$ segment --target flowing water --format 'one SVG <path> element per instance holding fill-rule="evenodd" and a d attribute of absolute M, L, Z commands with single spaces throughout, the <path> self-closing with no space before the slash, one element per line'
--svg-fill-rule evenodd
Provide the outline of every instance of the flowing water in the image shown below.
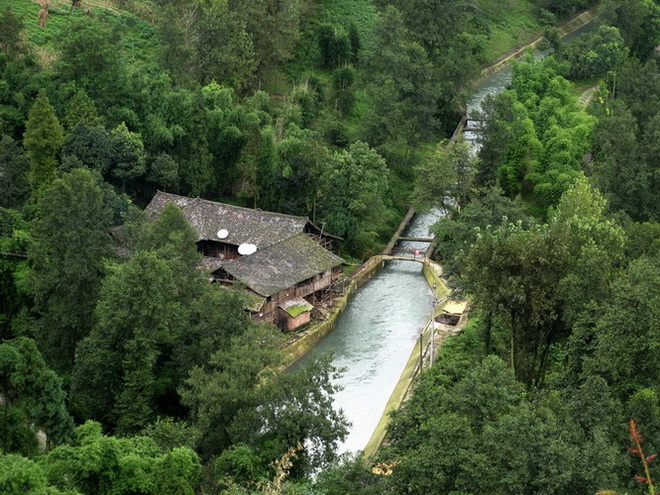
<path fill-rule="evenodd" d="M 310 355 L 331 351 L 334 357 L 333 365 L 346 369 L 338 383 L 344 388 L 335 395 L 335 407 L 342 409 L 352 425 L 347 439 L 339 448 L 340 452 L 353 452 L 364 449 L 380 419 L 389 398 L 413 349 L 416 340 L 431 315 L 433 300 L 433 295 L 422 273 L 422 264 L 410 261 L 390 261 L 382 271 L 362 286 L 354 295 L 332 333 L 319 344 L 314 351 L 297 363 L 294 370 L 308 360 Z M 507 68 L 483 81 L 477 86 L 469 103 L 469 112 L 476 113 L 487 95 L 495 94 L 508 86 L 511 80 L 511 69 Z M 434 210 L 427 214 L 416 216 L 404 235 L 411 237 L 429 237 L 428 228 L 442 216 L 441 210 Z M 412 254 L 413 249 L 420 249 L 423 254 L 428 244 L 405 242 L 400 247 Z M 475 133 L 467 133 L 466 138 L 475 144 Z"/>

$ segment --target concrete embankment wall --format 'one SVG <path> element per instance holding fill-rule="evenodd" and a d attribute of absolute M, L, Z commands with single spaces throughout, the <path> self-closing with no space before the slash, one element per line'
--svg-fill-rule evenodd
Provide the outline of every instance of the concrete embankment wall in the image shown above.
<path fill-rule="evenodd" d="M 517 48 L 496 60 L 493 64 L 483 69 L 478 77 L 471 84 L 476 85 L 485 79 L 498 72 L 508 65 L 512 61 L 520 59 L 526 54 L 529 49 L 536 49 L 543 39 L 541 35 L 524 45 Z M 597 9 L 593 9 L 584 12 L 562 25 L 558 29 L 560 36 L 564 36 L 584 26 L 596 18 L 598 14 Z"/>
<path fill-rule="evenodd" d="M 386 405 L 383 413 L 371 437 L 364 450 L 365 461 L 371 458 L 377 453 L 386 437 L 391 412 L 399 409 L 410 392 L 414 381 L 422 367 L 422 360 L 426 358 L 432 334 L 432 318 L 421 332 L 412 349 L 405 367 Z M 441 303 L 437 305 L 432 317 L 440 311 L 450 292 L 444 281 L 441 277 L 439 264 L 429 261 L 425 261 L 423 267 L 423 274 L 430 287 L 435 287 L 434 292 L 436 297 Z"/>

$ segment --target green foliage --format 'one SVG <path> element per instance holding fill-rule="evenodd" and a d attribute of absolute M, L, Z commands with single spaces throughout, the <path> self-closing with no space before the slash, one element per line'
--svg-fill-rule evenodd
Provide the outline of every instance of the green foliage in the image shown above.
<path fill-rule="evenodd" d="M 0 344 L 0 384 L 3 401 L 0 407 L 0 446 L 3 452 L 18 452 L 28 455 L 36 454 L 37 442 L 37 431 L 41 430 L 46 436 L 46 446 L 58 445 L 69 438 L 73 428 L 73 422 L 65 407 L 65 394 L 62 388 L 62 380 L 56 373 L 47 367 L 33 340 L 25 338 L 17 338 Z"/>
<path fill-rule="evenodd" d="M 306 15 L 309 3 L 305 1 L 284 4 L 270 0 L 248 1 L 239 1 L 208 3 L 198 1 L 183 3 L 171 2 L 162 9 L 159 16 L 158 26 L 164 61 L 178 81 L 188 83 L 194 81 L 205 84 L 215 81 L 230 84 L 237 89 L 254 88 L 256 83 L 260 82 L 266 73 L 291 58 L 294 46 L 300 35 L 300 23 Z"/>
<path fill-rule="evenodd" d="M 138 251 L 127 263 L 115 266 L 103 282 L 95 312 L 96 324 L 89 335 L 77 349 L 76 365 L 72 380 L 72 403 L 77 413 L 87 418 L 94 418 L 125 432 L 136 432 L 155 420 L 156 399 L 174 391 L 172 354 L 194 316 L 193 300 L 210 289 L 196 269 L 197 255 L 194 244 L 195 235 L 179 208 L 169 205 L 158 220 L 145 229 Z M 157 369 L 158 359 L 162 363 Z"/>
<path fill-rule="evenodd" d="M 13 336 L 11 329 L 12 321 L 21 311 L 27 303 L 27 298 L 24 292 L 19 289 L 17 280 L 25 273 L 27 263 L 25 259 L 25 252 L 31 239 L 28 229 L 28 225 L 24 218 L 16 211 L 0 207 L 0 252 L 4 254 L 0 260 L 0 338 L 5 339 Z"/>
<path fill-rule="evenodd" d="M 25 53 L 25 48 L 24 43 L 21 37 L 25 29 L 22 20 L 15 15 L 8 3 L 0 15 L 0 52 L 6 55 L 10 58 L 15 58 Z"/>
<path fill-rule="evenodd" d="M 578 105 L 569 82 L 557 74 L 554 60 L 519 63 L 514 66 L 511 92 L 506 91 L 496 97 L 497 101 L 487 104 L 488 119 L 484 136 L 485 143 L 480 155 L 482 166 L 479 176 L 479 183 L 492 185 L 495 174 L 499 184 L 509 196 L 520 194 L 533 204 L 534 211 L 543 216 L 549 209 L 557 204 L 562 194 L 576 180 L 588 145 L 595 119 L 584 112 Z"/>
<path fill-rule="evenodd" d="M 201 475 L 201 467 L 197 455 L 188 448 L 177 448 L 167 451 L 161 450 L 153 441 L 146 437 L 120 438 L 104 436 L 98 423 L 88 421 L 76 429 L 76 441 L 72 444 L 59 447 L 48 453 L 40 462 L 51 484 L 61 489 L 99 494 L 129 493 L 190 495 L 194 494 Z"/>
<path fill-rule="evenodd" d="M 184 387 L 179 389 L 184 403 L 190 407 L 194 424 L 202 434 L 200 449 L 205 457 L 221 454 L 217 466 L 222 472 L 241 478 L 246 470 L 264 472 L 269 462 L 279 458 L 292 446 L 303 445 L 305 450 L 297 464 L 299 473 L 323 466 L 333 459 L 335 446 L 346 435 L 346 422 L 342 414 L 333 410 L 331 395 L 335 389 L 331 382 L 338 372 L 326 361 L 313 362 L 302 371 L 294 374 L 276 374 L 273 369 L 282 362 L 277 348 L 281 338 L 271 328 L 252 326 L 242 335 L 232 338 L 229 346 L 214 353 L 205 366 L 192 369 Z M 244 443 L 257 453 L 238 446 L 223 454 L 229 446 Z"/>
<path fill-rule="evenodd" d="M 608 288 L 616 266 L 623 253 L 624 237 L 621 229 L 603 217 L 604 202 L 599 193 L 591 188 L 585 179 L 581 179 L 563 195 L 558 208 L 547 225 L 524 230 L 521 225 L 508 224 L 493 231 L 487 231 L 479 238 L 470 252 L 465 270 L 465 275 L 476 302 L 489 312 L 506 316 L 511 333 L 511 365 L 518 379 L 529 386 L 543 383 L 549 346 L 566 338 L 567 324 L 591 302 L 600 301 L 608 296 Z"/>
<path fill-rule="evenodd" d="M 593 156 L 595 161 L 592 170 L 595 183 L 599 186 L 610 203 L 610 209 L 623 212 L 636 221 L 656 221 L 660 214 L 655 198 L 658 193 L 657 169 L 656 165 L 659 154 L 657 140 L 660 130 L 660 114 L 657 110 L 655 93 L 658 68 L 654 62 L 641 66 L 637 63 L 631 61 L 623 67 L 618 78 L 617 98 L 601 96 L 594 106 L 594 113 L 602 114 L 594 130 Z M 649 76 L 649 81 L 642 76 Z"/>
<path fill-rule="evenodd" d="M 26 282 L 26 288 L 34 298 L 34 311 L 38 317 L 34 331 L 36 339 L 48 362 L 58 371 L 68 373 L 72 367 L 76 345 L 90 330 L 93 320 L 93 309 L 97 300 L 104 271 L 104 260 L 112 255 L 110 228 L 114 223 L 114 208 L 123 202 L 101 181 L 100 177 L 87 170 L 75 169 L 55 181 L 44 192 L 38 203 L 37 214 L 32 231 L 34 241 L 28 252 L 28 258 L 32 271 Z"/>
<path fill-rule="evenodd" d="M 136 179 L 144 175 L 146 171 L 146 160 L 143 143 L 140 135 L 129 130 L 123 122 L 112 131 L 114 167 L 111 172 L 113 177 L 120 180 L 125 187 L 127 181 Z"/>
<path fill-rule="evenodd" d="M 30 190 L 30 184 L 28 179 L 30 163 L 27 157 L 22 150 L 11 137 L 3 134 L 0 140 L 0 204 L 4 207 L 16 207 L 25 203 L 28 198 Z"/>
<path fill-rule="evenodd" d="M 603 313 L 597 324 L 598 338 L 594 358 L 590 363 L 590 368 L 608 379 L 609 384 L 619 397 L 625 398 L 637 391 L 655 384 L 657 380 L 657 372 L 654 364 L 656 359 L 656 343 L 660 332 L 658 328 L 658 291 L 656 290 L 660 275 L 660 267 L 656 258 L 641 258 L 632 262 L 628 269 L 616 282 L 611 303 L 601 308 Z"/>
<path fill-rule="evenodd" d="M 438 242 L 435 255 L 440 257 L 445 275 L 449 277 L 460 276 L 464 265 L 463 261 L 470 247 L 477 239 L 481 232 L 491 228 L 496 228 L 510 222 L 514 223 L 521 222 L 527 224 L 531 221 L 524 212 L 522 203 L 512 200 L 503 194 L 502 190 L 498 188 L 489 188 L 480 196 L 475 198 L 454 217 L 444 217 L 431 228 Z"/>
<path fill-rule="evenodd" d="M 415 188 L 413 192 L 413 204 L 418 211 L 426 211 L 433 206 L 437 206 L 446 211 L 453 209 L 459 210 L 466 205 L 472 193 L 474 178 L 476 170 L 475 161 L 470 149 L 470 145 L 460 138 L 459 140 L 440 143 L 430 156 L 423 160 L 421 164 L 415 168 Z"/>
<path fill-rule="evenodd" d="M 30 174 L 30 182 L 34 192 L 38 191 L 42 187 L 47 185 L 56 178 L 56 156 L 63 142 L 63 130 L 46 94 L 42 89 L 37 97 L 30 111 L 25 131 L 23 144 L 31 161 Z"/>
<path fill-rule="evenodd" d="M 5 494 L 10 495 L 77 495 L 81 492 L 67 490 L 63 492 L 48 483 L 45 471 L 41 465 L 34 461 L 16 454 L 4 454 L 0 453 L 0 491 Z"/>
<path fill-rule="evenodd" d="M 166 191 L 168 189 L 176 191 L 178 190 L 179 178 L 179 167 L 175 160 L 171 156 L 166 153 L 160 153 L 150 164 L 147 179 Z"/>
<path fill-rule="evenodd" d="M 431 138 L 438 131 L 437 102 L 442 95 L 437 74 L 424 48 L 413 40 L 400 12 L 390 6 L 380 17 L 374 29 L 372 40 L 365 52 L 363 61 L 365 78 L 368 82 L 366 89 L 367 107 L 362 120 L 362 134 L 371 145 L 381 145 L 387 142 L 414 143 Z"/>
<path fill-rule="evenodd" d="M 83 167 L 99 171 L 103 176 L 107 175 L 113 166 L 114 155 L 113 136 L 103 126 L 97 125 L 92 126 L 81 122 L 73 127 L 64 142 L 62 150 L 62 168 L 67 169 L 78 168 Z"/>
<path fill-rule="evenodd" d="M 87 126 L 94 126 L 100 124 L 100 118 L 94 100 L 91 99 L 85 91 L 81 89 L 72 96 L 67 103 L 65 109 L 65 115 L 62 122 L 64 127 L 69 133 L 73 131 L 79 123 Z"/>
<path fill-rule="evenodd" d="M 567 76 L 573 79 L 584 79 L 594 77 L 602 77 L 617 70 L 627 57 L 627 49 L 617 28 L 603 25 L 594 33 L 589 33 L 562 47 L 558 59 L 567 61 L 569 65 Z"/>
<path fill-rule="evenodd" d="M 321 62 L 321 67 L 327 69 L 335 69 L 351 61 L 354 57 L 354 51 L 348 33 L 341 27 L 328 24 L 321 24 L 318 29 L 318 39 Z"/>
<path fill-rule="evenodd" d="M 116 48 L 118 40 L 117 32 L 113 31 L 111 23 L 107 18 L 98 16 L 90 17 L 85 16 L 75 19 L 69 23 L 61 38 L 59 70 L 63 78 L 68 81 L 75 81 L 78 86 L 86 91 L 93 100 L 102 102 L 109 107 L 113 105 L 113 100 L 123 95 L 125 79 L 125 66 L 121 63 L 120 52 Z"/>
<path fill-rule="evenodd" d="M 619 29 L 632 54 L 643 60 L 650 59 L 653 49 L 660 43 L 660 7 L 653 0 L 632 0 L 624 2 L 616 0 L 606 0 L 601 10 L 601 16 L 604 22 Z"/>
<path fill-rule="evenodd" d="M 356 77 L 355 69 L 351 65 L 347 65 L 337 69 L 333 72 L 332 80 L 332 84 L 335 100 L 335 105 L 341 115 L 346 115 L 350 114 L 355 102 L 355 90 L 354 86 Z"/>
<path fill-rule="evenodd" d="M 556 1 L 544 0 L 539 0 L 534 2 L 541 8 L 551 12 L 561 17 L 565 17 L 585 9 L 594 4 L 595 2 L 591 0 L 560 0 Z"/>
<path fill-rule="evenodd" d="M 337 235 L 351 239 L 359 232 L 370 232 L 384 214 L 385 205 L 384 200 L 388 185 L 388 171 L 383 158 L 365 143 L 359 141 L 352 144 L 345 150 L 339 151 L 334 154 L 323 178 L 322 195 L 319 200 L 319 215 L 325 223 L 325 229 Z M 355 252 L 366 251 L 362 245 L 362 249 L 358 248 Z"/>
<path fill-rule="evenodd" d="M 266 478 L 267 472 L 264 468 L 263 461 L 257 453 L 251 448 L 244 444 L 237 444 L 223 451 L 221 455 L 217 457 L 214 463 L 215 476 L 221 480 L 226 479 L 230 479 L 239 484 L 246 485 L 255 483 Z"/>

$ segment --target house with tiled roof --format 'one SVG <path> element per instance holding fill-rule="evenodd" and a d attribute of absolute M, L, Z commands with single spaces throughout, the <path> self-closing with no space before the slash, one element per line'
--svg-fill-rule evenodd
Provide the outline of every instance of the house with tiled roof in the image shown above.
<path fill-rule="evenodd" d="M 158 192 L 147 207 L 147 215 L 157 216 L 170 201 L 180 208 L 198 235 L 197 245 L 204 256 L 200 267 L 211 275 L 212 281 L 227 284 L 241 283 L 250 293 L 250 310 L 255 317 L 277 324 L 285 330 L 291 330 L 309 321 L 312 304 L 315 298 L 328 289 L 341 273 L 344 260 L 327 249 L 339 238 L 323 231 L 305 217 L 287 215 L 213 202 L 199 198 L 191 198 L 162 192 Z"/>

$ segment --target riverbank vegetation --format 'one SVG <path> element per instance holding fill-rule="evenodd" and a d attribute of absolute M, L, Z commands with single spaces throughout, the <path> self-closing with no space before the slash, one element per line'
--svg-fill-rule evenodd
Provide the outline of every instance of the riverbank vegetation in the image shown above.
<path fill-rule="evenodd" d="M 660 8 L 651 2 L 630 5 L 640 15 L 633 29 L 617 2 L 607 2 L 602 9 L 602 27 L 570 44 L 556 43 L 554 55 L 541 61 L 530 59 L 514 65 L 511 87 L 486 101 L 480 152 L 474 157 L 457 154 L 462 142 L 445 143 L 418 171 L 417 202 L 424 207 L 435 190 L 435 205 L 444 205 L 450 214 L 433 228 L 440 239 L 436 253 L 455 289 L 472 300 L 471 322 L 465 332 L 445 343 L 433 368 L 423 375 L 410 401 L 393 416 L 388 445 L 380 452 L 377 468 L 370 472 L 351 460 L 325 473 L 317 480 L 322 493 L 341 493 L 331 488 L 341 482 L 352 493 L 499 493 L 503 494 L 652 493 L 653 462 L 639 464 L 639 444 L 650 454 L 658 452 L 658 375 L 655 369 L 660 275 L 658 196 L 657 123 L 660 72 L 652 48 L 660 38 L 660 31 L 649 27 L 660 18 Z M 572 91 L 570 78 L 596 77 L 600 86 L 586 109 Z M 467 202 L 455 171 L 468 169 L 461 177 L 473 177 Z M 434 181 L 428 179 L 433 169 L 447 171 Z M 640 30 L 650 42 L 638 49 Z"/>
<path fill-rule="evenodd" d="M 0 492 L 7 493 L 497 493 L 585 493 L 599 488 L 626 489 L 634 470 L 625 453 L 625 415 L 632 414 L 648 437 L 647 450 L 657 452 L 656 348 L 658 264 L 658 70 L 656 60 L 658 5 L 650 0 L 608 1 L 602 8 L 603 27 L 573 47 L 559 43 L 546 29 L 556 57 L 516 65 L 512 87 L 489 102 L 481 154 L 471 158 L 464 142 L 445 144 L 465 107 L 466 89 L 485 62 L 592 4 L 583 0 L 556 2 L 431 1 L 178 1 L 98 0 L 82 2 L 10 0 L 0 10 Z M 276 330 L 250 321 L 240 292 L 213 289 L 199 270 L 195 236 L 179 209 L 169 207 L 158 220 L 147 220 L 140 210 L 158 189 L 311 218 L 326 231 L 343 237 L 342 253 L 365 257 L 381 248 L 410 201 L 446 206 L 453 214 L 436 226 L 438 254 L 455 288 L 471 296 L 475 310 L 471 328 L 444 348 L 437 366 L 423 377 L 414 397 L 394 419 L 380 477 L 364 470 L 361 461 L 337 462 L 336 447 L 348 429 L 344 415 L 332 409 L 334 367 L 324 358 L 293 374 L 277 374 L 282 338 Z M 603 79 L 587 112 L 577 103 L 569 78 Z M 312 481 L 308 475 L 334 465 Z"/>

